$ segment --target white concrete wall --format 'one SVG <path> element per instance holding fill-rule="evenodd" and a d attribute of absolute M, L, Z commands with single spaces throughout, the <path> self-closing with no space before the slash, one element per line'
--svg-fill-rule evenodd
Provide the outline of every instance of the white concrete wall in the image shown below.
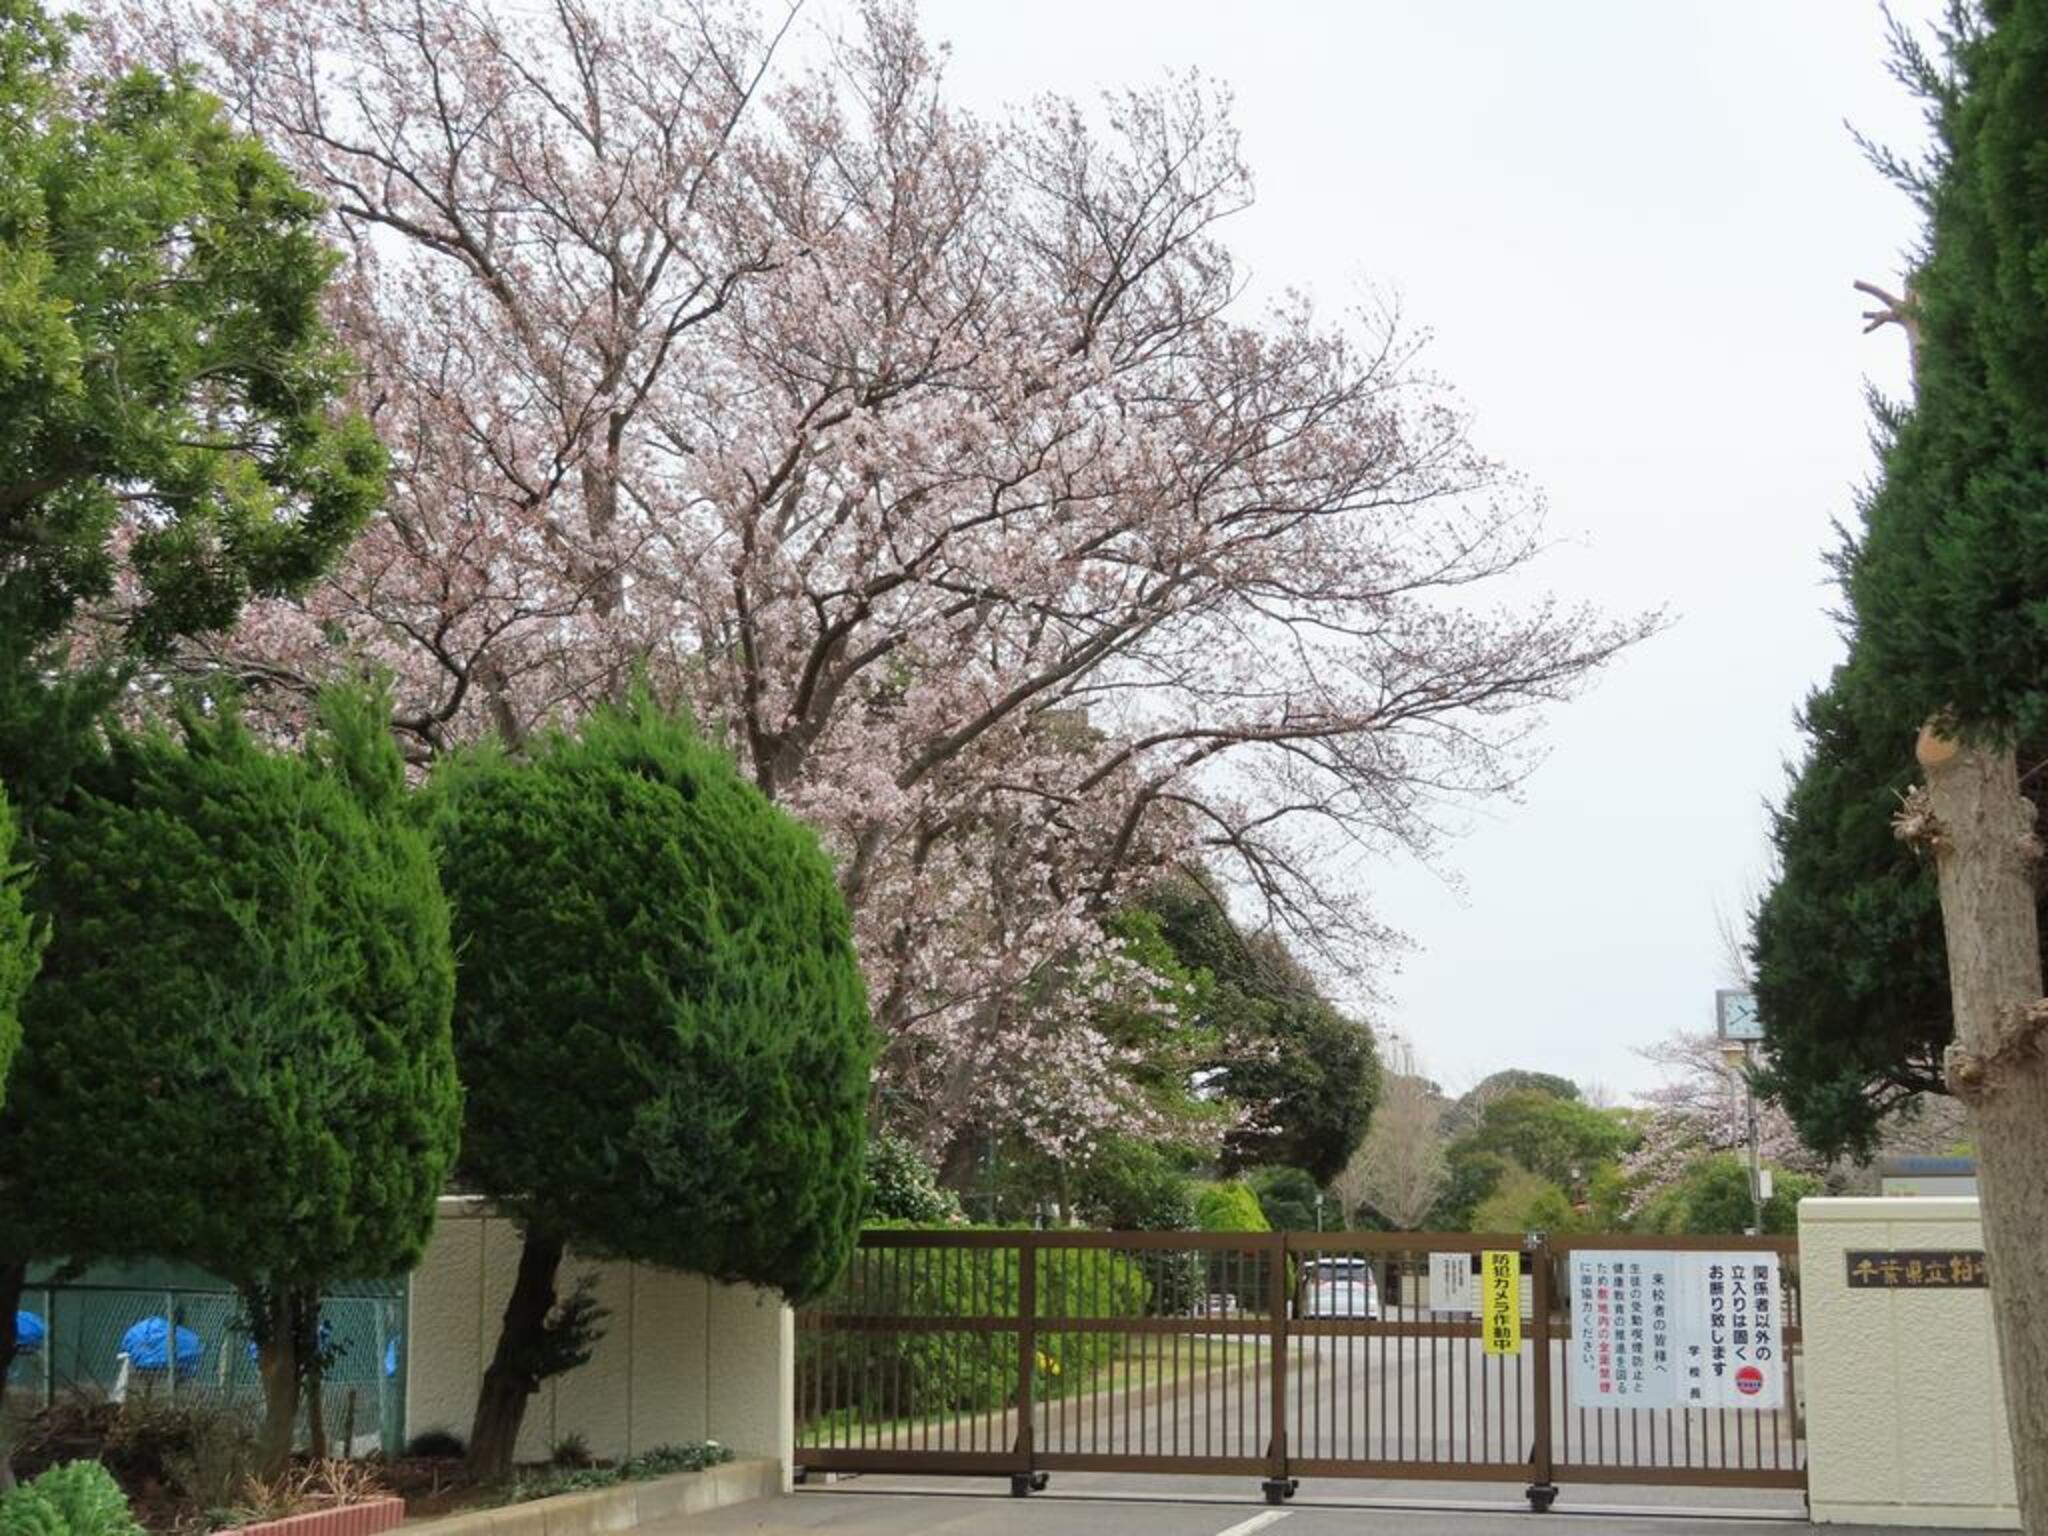
<path fill-rule="evenodd" d="M 613 1458 L 664 1443 L 717 1439 L 741 1455 L 778 1460 L 787 1486 L 793 1458 L 794 1339 L 792 1314 L 773 1293 L 640 1265 L 579 1261 L 572 1251 L 560 1271 L 565 1285 L 587 1271 L 599 1275 L 598 1297 L 611 1312 L 591 1362 L 544 1384 L 529 1406 L 517 1452 L 521 1460 L 543 1460 L 556 1441 L 579 1432 L 593 1453 Z M 481 1379 L 512 1283 L 520 1244 L 516 1225 L 473 1197 L 443 1197 L 427 1257 L 411 1279 L 407 1336 L 406 1423 L 408 1436 L 441 1427 L 467 1436 Z"/>
<path fill-rule="evenodd" d="M 1845 1256 L 1849 1250 L 1979 1250 L 1984 1246 L 1975 1198 L 1857 1198 L 1801 1201 L 1799 1237 L 1804 1340 L 1802 1365 L 1812 1518 L 1817 1522 L 2016 1529 L 2020 1524 L 1988 1289 L 1850 1290 Z"/>

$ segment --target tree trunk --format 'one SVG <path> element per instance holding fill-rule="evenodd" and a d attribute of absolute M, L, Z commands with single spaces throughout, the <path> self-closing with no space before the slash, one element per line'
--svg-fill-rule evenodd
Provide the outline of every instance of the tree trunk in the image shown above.
<path fill-rule="evenodd" d="M 307 1406 L 308 1428 L 308 1453 L 316 1461 L 328 1459 L 329 1445 L 326 1429 L 323 1397 L 324 1377 L 316 1362 L 308 1367 L 303 1389 Z"/>
<path fill-rule="evenodd" d="M 1960 744 L 1923 731 L 1918 754 L 1928 782 L 1923 810 L 1910 800 L 1901 818 L 1902 832 L 1934 849 L 1949 962 L 1955 1034 L 1947 1059 L 1948 1086 L 1969 1107 L 1975 1131 L 1982 1217 L 2022 1523 L 2029 1533 L 2048 1534 L 2048 1267 L 2041 1259 L 2048 1251 L 2048 1057 L 2043 1051 L 2044 1001 L 2036 911 L 2036 883 L 2041 854 L 2031 805 L 2020 792 L 2015 752 Z"/>
<path fill-rule="evenodd" d="M 517 1273 L 502 1318 L 499 1338 L 490 1364 L 482 1379 L 467 1452 L 467 1468 L 474 1477 L 500 1479 L 510 1472 L 527 1404 L 542 1379 L 533 1364 L 540 1356 L 547 1321 L 556 1304 L 556 1278 L 566 1245 L 560 1237 L 529 1229 L 524 1236 Z"/>
<path fill-rule="evenodd" d="M 294 1304 L 294 1322 L 298 1325 L 300 1337 L 302 1391 L 307 1407 L 309 1453 L 314 1460 L 325 1460 L 330 1452 L 324 1413 L 324 1361 L 321 1336 L 321 1295 L 314 1291 L 300 1293 Z"/>
<path fill-rule="evenodd" d="M 971 1189 L 978 1164 L 985 1146 L 986 1132 L 976 1127 L 957 1134 L 949 1144 L 936 1174 L 937 1182 L 944 1187 L 959 1193 L 966 1193 Z"/>
<path fill-rule="evenodd" d="M 282 1286 L 263 1290 L 260 1303 L 266 1315 L 256 1318 L 259 1341 L 259 1372 L 264 1394 L 264 1411 L 258 1433 L 256 1449 L 257 1475 L 275 1479 L 287 1468 L 293 1447 L 302 1381 L 295 1301 L 291 1292 Z M 257 1297 L 246 1298 L 254 1313 Z"/>
<path fill-rule="evenodd" d="M 26 1261 L 8 1260 L 0 1263 L 0 1494 L 15 1487 L 11 1462 L 12 1442 L 6 1435 L 6 1392 L 8 1376 L 18 1352 L 17 1315 L 20 1299 L 24 1291 L 27 1267 Z"/>

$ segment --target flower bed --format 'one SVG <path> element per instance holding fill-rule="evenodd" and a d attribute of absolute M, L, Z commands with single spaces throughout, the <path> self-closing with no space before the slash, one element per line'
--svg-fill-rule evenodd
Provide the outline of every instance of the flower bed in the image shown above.
<path fill-rule="evenodd" d="M 688 1483 L 680 1474 L 714 1472 L 734 1460 L 731 1450 L 715 1441 L 657 1446 L 618 1461 L 595 1460 L 573 1435 L 557 1447 L 555 1462 L 520 1467 L 506 1481 L 472 1482 L 462 1462 L 462 1443 L 452 1436 L 422 1435 L 409 1456 L 297 1462 L 273 1480 L 252 1476 L 253 1450 L 247 1417 L 220 1403 L 136 1401 L 123 1405 L 66 1401 L 35 1416 L 16 1451 L 16 1469 L 26 1477 L 70 1461 L 95 1464 L 145 1532 L 173 1536 L 231 1533 L 235 1536 L 381 1536 L 409 1518 L 415 1521 L 597 1492 L 642 1489 L 669 1481 Z M 650 1492 L 644 1501 L 651 1509 L 667 1495 Z M 134 1536 L 132 1525 L 111 1536 Z M 749 1478 L 724 1480 L 751 1487 Z"/>
<path fill-rule="evenodd" d="M 637 1526 L 717 1509 L 782 1492 L 786 1487 L 786 1469 L 776 1460 L 756 1458 L 732 1460 L 696 1471 L 617 1482 L 590 1490 L 565 1492 L 492 1507 L 473 1507 L 440 1518 L 409 1523 L 405 1536 L 589 1536 L 626 1531 Z"/>
<path fill-rule="evenodd" d="M 301 1460 L 271 1479 L 257 1476 L 252 1419 L 235 1404 L 199 1397 L 188 1400 L 134 1399 L 124 1404 L 64 1398 L 30 1418 L 12 1456 L 16 1473 L 26 1478 L 68 1463 L 89 1462 L 101 1466 L 126 1498 L 135 1520 L 147 1531 L 188 1536 L 227 1529 L 272 1531 L 304 1516 L 346 1515 L 330 1524 L 291 1524 L 291 1536 L 377 1536 L 403 1519 L 404 1501 L 385 1479 L 382 1463 L 372 1460 Z"/>
<path fill-rule="evenodd" d="M 657 1446 L 616 1463 L 579 1466 L 553 1466 L 520 1470 L 500 1491 L 496 1504 L 515 1504 L 572 1492 L 584 1492 L 686 1472 L 700 1471 L 732 1461 L 734 1453 L 715 1440 L 685 1444 Z"/>

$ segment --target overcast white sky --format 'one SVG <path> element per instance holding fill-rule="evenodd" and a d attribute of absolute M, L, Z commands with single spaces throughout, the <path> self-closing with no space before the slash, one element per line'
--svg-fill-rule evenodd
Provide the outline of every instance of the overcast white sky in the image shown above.
<path fill-rule="evenodd" d="M 1882 18 L 1874 1 L 1467 0 L 1457 6 L 1390 0 L 922 0 L 928 30 L 952 43 L 955 99 L 985 111 L 1045 90 L 1080 96 L 1191 66 L 1230 84 L 1259 199 L 1232 236 L 1260 286 L 1299 285 L 1335 309 L 1375 287 L 1398 293 L 1409 321 L 1435 332 L 1429 364 L 1459 387 L 1476 414 L 1478 441 L 1540 486 L 1565 547 L 1547 561 L 1549 586 L 1623 612 L 1668 605 L 1677 621 L 1548 723 L 1548 756 L 1517 803 L 1485 808 L 1435 872 L 1389 865 L 1361 872 L 1380 915 L 1415 940 L 1377 1016 L 1412 1040 L 1432 1073 L 1457 1088 L 1502 1065 L 1544 1067 L 1624 1093 L 1654 1079 L 1635 1048 L 1710 1020 L 1711 991 L 1728 980 L 1717 914 L 1739 915 L 1768 869 L 1764 809 L 1796 744 L 1792 711 L 1838 656 L 1820 554 L 1869 466 L 1862 384 L 1900 389 L 1905 366 L 1898 334 L 1862 337 L 1852 279 L 1892 280 L 1915 231 L 1910 208 L 1861 162 L 1843 119 L 1892 142 L 1918 142 L 1918 109 L 1885 74 Z"/>

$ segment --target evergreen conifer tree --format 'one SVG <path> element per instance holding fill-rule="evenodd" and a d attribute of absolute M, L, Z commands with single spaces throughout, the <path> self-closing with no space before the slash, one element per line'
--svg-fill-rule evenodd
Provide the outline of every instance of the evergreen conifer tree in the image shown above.
<path fill-rule="evenodd" d="M 810 832 L 762 796 L 724 756 L 644 698 L 587 716 L 577 734 L 540 739 L 523 758 L 485 747 L 447 761 L 430 784 L 431 819 L 458 936 L 456 1042 L 467 1099 L 461 1177 L 516 1216 L 525 1232 L 519 1268 L 481 1389 L 468 1452 L 473 1469 L 495 1475 L 509 1467 L 528 1398 L 544 1378 L 588 1356 L 589 1305 L 556 1294 L 563 1253 L 637 1260 L 775 1288 L 795 1300 L 820 1292 L 842 1267 L 860 1223 L 872 1031 L 845 908 L 829 864 Z"/>
<path fill-rule="evenodd" d="M 24 1012 L 24 1037 L 0 1129 L 0 1249 L 16 1289 L 27 1259 L 157 1257 L 189 1261 L 232 1281 L 243 1295 L 258 1339 L 266 1402 L 262 1455 L 274 1467 L 288 1454 L 321 1291 L 334 1282 L 402 1274 L 421 1257 L 460 1131 L 460 1098 L 448 1025 L 455 981 L 448 917 L 427 840 L 406 812 L 403 772 L 381 692 L 329 692 L 302 754 L 270 752 L 231 712 L 185 712 L 180 733 L 116 734 L 63 800 L 44 809 L 32 909 L 50 925 L 50 940 Z"/>
<path fill-rule="evenodd" d="M 1890 717 L 1921 726 L 1917 756 L 1925 782 L 1906 797 L 1899 833 L 1932 855 L 1939 887 L 1955 1039 L 1944 1054 L 1944 1080 L 1971 1111 L 2022 1520 L 2030 1531 L 2048 1531 L 2048 1272 L 2039 1263 L 2048 1234 L 2048 1002 L 2044 1002 L 2038 907 L 2039 830 L 2018 776 L 2018 745 L 2048 728 L 2048 0 L 1985 0 L 1950 7 L 1939 61 L 1901 32 L 1900 66 L 1928 98 L 1938 151 L 1925 168 L 1887 161 L 1928 211 L 1928 243 L 1905 296 L 1876 314 L 1900 321 L 1914 344 L 1916 401 L 1900 418 L 1847 570 L 1857 654 Z"/>

